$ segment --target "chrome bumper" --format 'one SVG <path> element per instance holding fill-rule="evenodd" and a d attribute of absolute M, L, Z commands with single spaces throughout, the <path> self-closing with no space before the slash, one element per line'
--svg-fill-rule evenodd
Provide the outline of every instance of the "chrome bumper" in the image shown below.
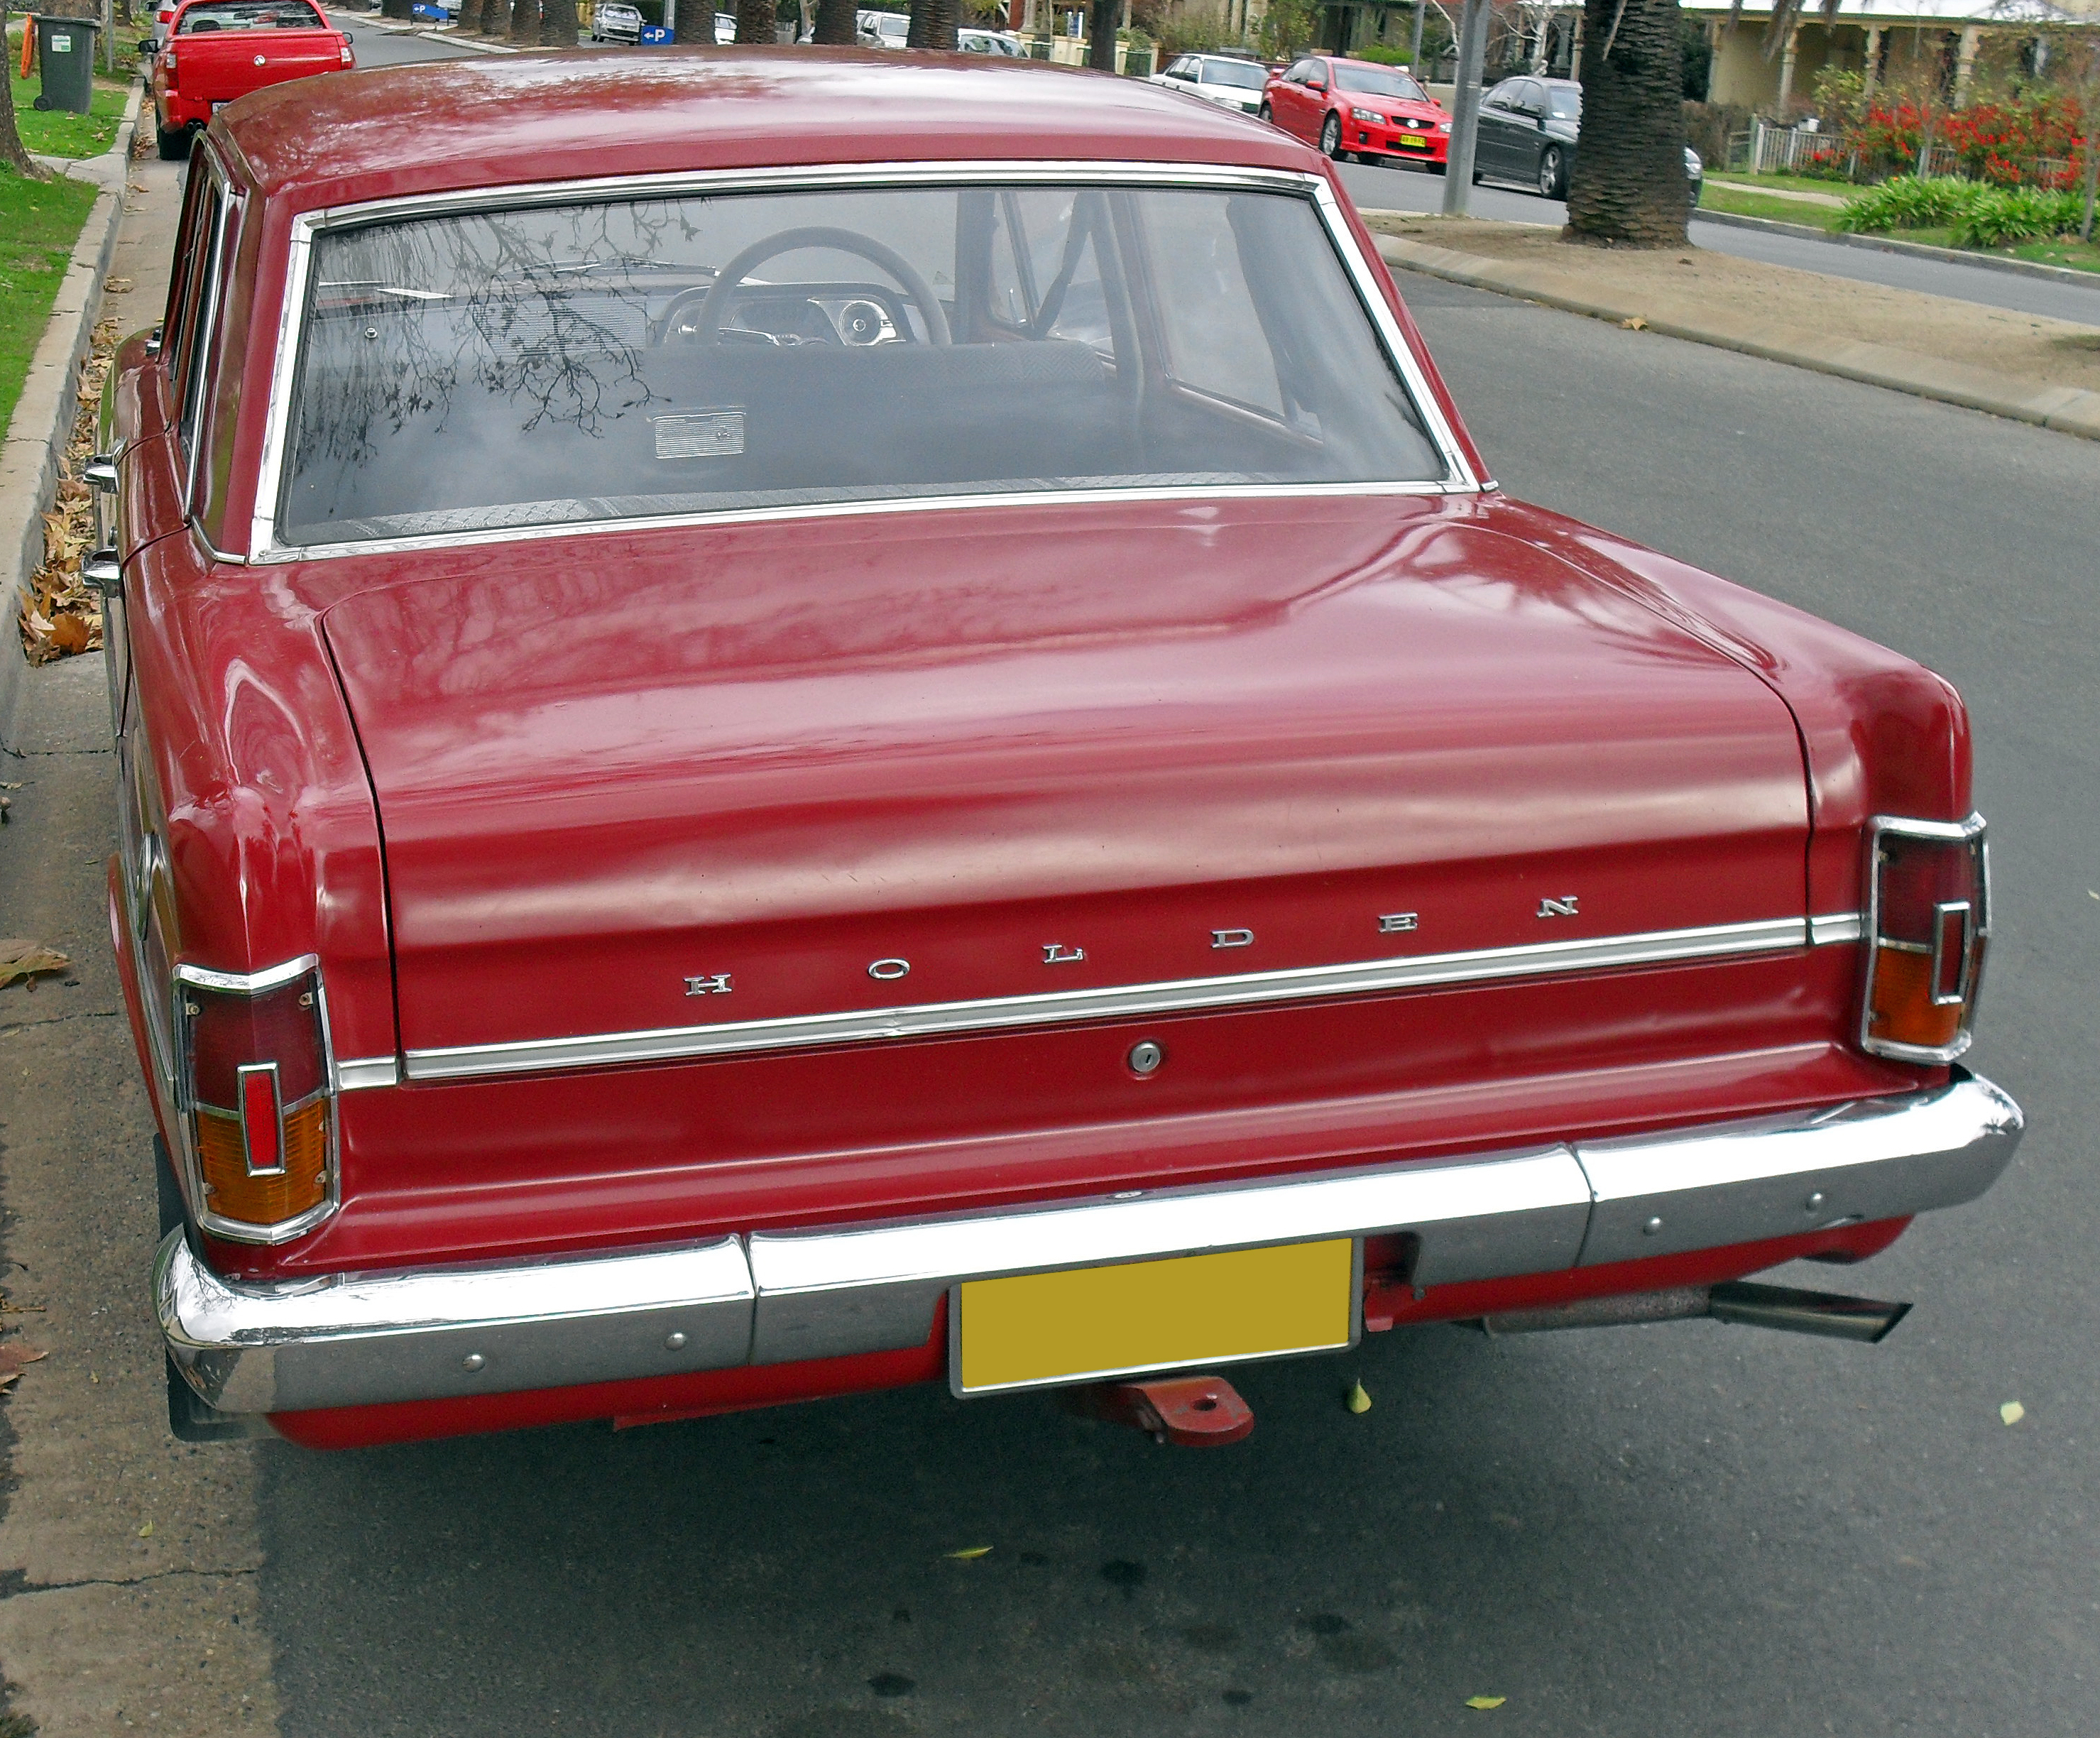
<path fill-rule="evenodd" d="M 287 1411 L 545 1388 L 916 1347 L 925 1343 L 941 1295 L 960 1280 L 1343 1236 L 1407 1232 L 1419 1240 L 1412 1281 L 1421 1286 L 1539 1273 L 1771 1238 L 1956 1205 L 1983 1193 L 2010 1162 L 2023 1125 L 2018 1106 L 1988 1080 L 1959 1075 L 1949 1086 L 1926 1092 L 1643 1136 L 1237 1185 L 1180 1189 L 907 1223 L 726 1237 L 677 1249 L 267 1286 L 227 1283 L 198 1261 L 179 1230 L 161 1246 L 154 1282 L 159 1317 L 171 1357 L 205 1402 L 234 1414 Z"/>

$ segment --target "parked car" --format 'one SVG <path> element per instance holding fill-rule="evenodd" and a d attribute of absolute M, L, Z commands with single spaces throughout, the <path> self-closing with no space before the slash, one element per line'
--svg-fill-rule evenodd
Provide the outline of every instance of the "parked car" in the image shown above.
<path fill-rule="evenodd" d="M 161 159 L 178 161 L 190 154 L 191 135 L 228 102 L 268 86 L 355 67 L 355 55 L 347 34 L 333 29 L 309 0 L 186 0 L 170 19 L 165 45 L 152 59 L 150 73 L 157 144 Z"/>
<path fill-rule="evenodd" d="M 855 13 L 859 42 L 864 46 L 897 50 L 903 49 L 907 45 L 910 21 L 910 14 L 864 10 Z"/>
<path fill-rule="evenodd" d="M 638 46 L 645 20 L 638 8 L 621 0 L 601 0 L 593 8 L 589 39 L 594 42 L 616 42 Z"/>
<path fill-rule="evenodd" d="M 1582 87 L 1578 82 L 1524 77 L 1503 79 L 1484 95 L 1478 116 L 1474 179 L 1509 182 L 1529 188 L 1550 199 L 1565 198 L 1574 161 L 1582 111 Z M 1684 161 L 1691 205 L 1698 205 L 1703 182 L 1703 163 L 1696 152 L 1686 146 Z"/>
<path fill-rule="evenodd" d="M 1020 37 L 1013 33 L 965 28 L 958 30 L 956 45 L 958 51 L 990 55 L 1008 58 L 1026 58 L 1026 50 Z"/>
<path fill-rule="evenodd" d="M 1270 73 L 1262 64 L 1246 58 L 1224 55 L 1187 54 L 1176 56 L 1162 70 L 1152 75 L 1150 81 L 1248 114 L 1260 110 Z"/>
<path fill-rule="evenodd" d="M 104 591 L 121 845 L 108 880 L 123 996 L 157 1125 L 165 1231 L 152 1281 L 179 1430 L 342 1446 L 586 1418 L 651 1421 L 930 1381 L 964 1396 L 1108 1383 L 1170 1435 L 1232 1415 L 1216 1365 L 1350 1348 L 1363 1334 L 1454 1318 L 1532 1326 L 1710 1313 L 1871 1337 L 1900 1307 L 1744 1283 L 1796 1257 L 1855 1261 L 1992 1182 L 2021 1127 L 2008 1096 L 1962 1070 L 1991 922 L 1965 712 L 1950 685 L 1894 651 L 1499 489 L 1330 165 L 1290 139 L 1146 85 L 978 59 L 740 49 L 651 64 L 568 55 L 408 66 L 258 94 L 213 120 L 192 161 L 165 320 L 119 350 L 90 475 L 110 536 L 84 571 Z M 399 117 L 443 112 L 447 149 L 402 156 Z"/>
<path fill-rule="evenodd" d="M 1374 162 L 1391 160 L 1416 161 L 1441 174 L 1448 157 L 1451 118 L 1405 68 L 1334 56 L 1308 55 L 1268 77 L 1258 110 L 1260 117 L 1319 148 L 1329 157 Z"/>

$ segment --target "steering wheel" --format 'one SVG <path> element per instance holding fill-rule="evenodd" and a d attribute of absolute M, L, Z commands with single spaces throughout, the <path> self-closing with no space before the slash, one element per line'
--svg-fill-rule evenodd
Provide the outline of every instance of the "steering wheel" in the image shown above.
<path fill-rule="evenodd" d="M 676 316 L 696 299 L 699 303 L 698 326 L 690 334 L 690 342 L 718 345 L 722 317 L 728 313 L 733 295 L 756 267 L 780 254 L 809 248 L 825 248 L 854 254 L 892 275 L 918 309 L 932 344 L 946 347 L 953 342 L 945 314 L 929 284 L 904 258 L 883 244 L 844 228 L 814 225 L 784 231 L 747 247 L 724 266 L 711 286 L 687 289 L 673 298 L 659 323 L 659 344 L 669 340 Z"/>

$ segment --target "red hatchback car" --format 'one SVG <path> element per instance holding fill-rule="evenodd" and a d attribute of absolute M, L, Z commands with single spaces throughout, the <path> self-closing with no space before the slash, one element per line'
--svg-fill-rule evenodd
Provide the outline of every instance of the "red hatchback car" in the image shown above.
<path fill-rule="evenodd" d="M 109 906 L 133 1034 L 157 1122 L 163 1235 L 152 1281 L 178 1430 L 338 1446 L 574 1419 L 658 1420 L 924 1381 L 967 1400 L 1052 1387 L 1174 1436 L 1243 1428 L 1218 1369 L 1455 1318 L 1524 1327 L 1710 1315 L 1873 1339 L 1902 1307 L 1744 1282 L 1796 1257 L 1857 1261 L 1992 1183 L 2021 1131 L 2013 1101 L 1962 1068 L 1990 924 L 1965 711 L 1948 683 L 1893 651 L 1498 490 L 1330 163 L 1276 131 L 1145 83 L 990 58 L 766 49 L 452 61 L 258 94 L 212 121 L 193 161 L 165 322 L 123 346 L 104 399 L 104 592 L 121 808 Z"/>
<path fill-rule="evenodd" d="M 1370 162 L 1398 159 L 1421 163 L 1441 174 L 1447 162 L 1451 121 L 1448 115 L 1405 68 L 1338 56 L 1312 55 L 1302 58 L 1268 80 L 1259 113 L 1264 118 L 1335 158 Z"/>

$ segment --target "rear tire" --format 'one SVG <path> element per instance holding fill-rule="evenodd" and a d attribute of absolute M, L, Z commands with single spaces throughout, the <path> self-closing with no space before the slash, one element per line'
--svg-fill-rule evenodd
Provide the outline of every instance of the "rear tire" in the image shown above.
<path fill-rule="evenodd" d="M 1324 155 L 1339 161 L 1346 161 L 1348 155 L 1341 148 L 1342 129 L 1339 117 L 1330 112 L 1326 117 L 1321 134 L 1320 148 Z"/>
<path fill-rule="evenodd" d="M 1560 199 L 1565 196 L 1565 173 L 1562 153 L 1557 147 L 1548 147 L 1542 155 L 1538 169 L 1538 186 L 1540 195 L 1549 199 Z"/>
<path fill-rule="evenodd" d="M 1265 99 L 1260 104 L 1255 118 L 1265 124 L 1274 125 L 1272 107 Z"/>

